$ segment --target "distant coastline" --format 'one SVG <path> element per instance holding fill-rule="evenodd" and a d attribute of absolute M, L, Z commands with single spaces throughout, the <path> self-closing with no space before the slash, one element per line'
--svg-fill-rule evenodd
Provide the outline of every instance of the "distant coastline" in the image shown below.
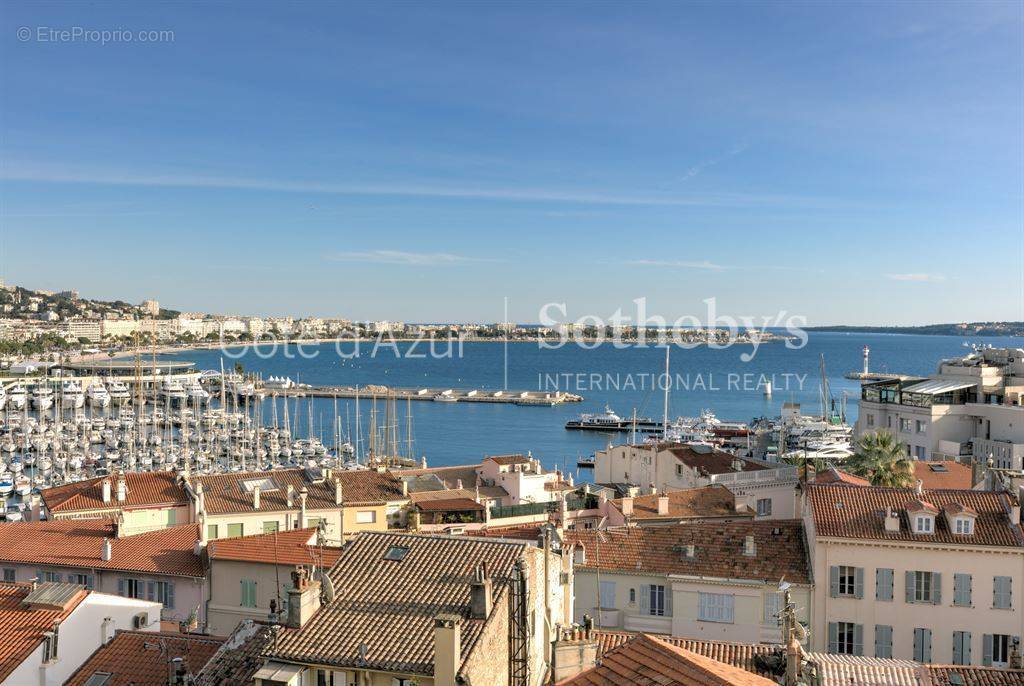
<path fill-rule="evenodd" d="M 968 323 L 937 324 L 917 326 L 851 326 L 847 325 L 831 326 L 804 327 L 805 331 L 820 332 L 849 333 L 864 333 L 934 335 L 940 335 L 966 337 L 1011 336 L 1024 336 L 1024 322 L 974 322 Z"/>

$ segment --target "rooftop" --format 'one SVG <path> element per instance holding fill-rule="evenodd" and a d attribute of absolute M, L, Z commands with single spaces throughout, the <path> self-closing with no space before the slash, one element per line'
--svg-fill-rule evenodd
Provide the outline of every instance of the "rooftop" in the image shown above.
<path fill-rule="evenodd" d="M 462 616 L 460 627 L 463 662 L 471 655 L 487 620 L 469 618 L 470 585 L 479 564 L 484 563 L 492 579 L 509 578 L 516 561 L 525 555 L 527 544 L 476 538 L 389 533 L 363 532 L 343 546 L 341 556 L 329 574 L 337 593 L 334 601 L 322 607 L 301 629 L 282 629 L 272 656 L 283 660 L 343 667 L 363 665 L 368 668 L 432 676 L 434 665 L 434 617 L 442 613 Z M 496 583 L 494 605 L 498 609 L 505 585 Z M 366 644 L 365 663 L 361 661 L 360 644 Z M 389 554 L 397 550 L 403 555 Z"/>
<path fill-rule="evenodd" d="M 776 686 L 774 681 L 734 666 L 711 659 L 649 634 L 641 634 L 602 654 L 600 664 L 559 683 L 566 686 L 614 686 L 619 684 L 709 686 Z"/>
<path fill-rule="evenodd" d="M 214 540 L 209 542 L 207 548 L 210 559 L 270 564 L 291 565 L 314 565 L 325 568 L 331 567 L 337 560 L 342 548 L 334 546 L 316 546 L 317 529 L 313 528 L 304 528 L 271 533 Z"/>
<path fill-rule="evenodd" d="M 831 465 L 830 467 L 815 474 L 814 483 L 819 484 L 828 484 L 839 483 L 857 486 L 871 486 L 870 481 L 866 479 L 838 469 Z"/>
<path fill-rule="evenodd" d="M 299 491 L 307 489 L 307 510 L 338 509 L 335 500 L 335 478 L 341 481 L 344 505 L 373 504 L 405 500 L 399 480 L 389 473 L 374 470 L 332 471 L 329 479 L 316 478 L 303 468 L 261 472 L 246 472 L 206 475 L 194 475 L 188 479 L 194 489 L 201 483 L 203 487 L 206 512 L 210 514 L 225 514 L 254 511 L 254 486 L 260 486 L 260 512 L 268 512 L 299 509 Z M 293 504 L 289 508 L 287 491 L 289 484 L 293 489 Z"/>
<path fill-rule="evenodd" d="M 921 496 L 912 489 L 809 484 L 805 491 L 811 514 L 814 520 L 816 535 L 826 537 L 914 542 L 926 542 L 978 546 L 1024 547 L 1024 537 L 1019 524 L 1010 522 L 1010 500 L 1007 494 L 988 491 L 958 490 L 951 489 L 925 490 Z M 972 535 L 957 535 L 950 530 L 944 517 L 936 517 L 934 533 L 918 535 L 911 530 L 907 508 L 915 501 L 922 500 L 940 510 L 954 504 L 970 508 L 978 513 Z M 886 531 L 884 522 L 886 510 L 895 510 L 900 520 L 899 531 Z"/>
<path fill-rule="evenodd" d="M 444 499 L 439 498 L 423 500 L 416 503 L 416 508 L 421 511 L 427 512 L 446 511 L 482 511 L 485 506 L 470 497 L 452 497 Z"/>
<path fill-rule="evenodd" d="M 215 654 L 211 657 L 197 677 L 195 686 L 248 686 L 254 683 L 253 675 L 263 664 L 262 653 L 270 649 L 279 628 L 245 619 L 223 643 Z"/>
<path fill-rule="evenodd" d="M 971 489 L 973 484 L 972 467 L 952 460 L 946 461 L 914 461 L 915 476 L 915 480 L 922 480 L 924 489 Z"/>
<path fill-rule="evenodd" d="M 719 450 L 709 446 L 697 445 L 669 444 L 659 444 L 658 449 L 668 451 L 684 464 L 704 475 L 709 475 L 766 470 L 770 468 L 756 461 L 737 457 L 730 453 Z"/>
<path fill-rule="evenodd" d="M 60 519 L 40 522 L 0 523 L 0 561 L 15 563 L 82 569 L 106 569 L 191 577 L 205 577 L 205 571 L 202 559 L 195 554 L 194 547 L 199 534 L 197 525 L 183 525 L 117 538 L 114 521 L 107 519 L 80 520 L 76 519 Z M 110 539 L 111 555 L 109 560 L 101 559 L 104 539 Z"/>
<path fill-rule="evenodd" d="M 585 562 L 576 568 L 605 570 L 657 575 L 673 574 L 775 582 L 784 575 L 791 583 L 810 584 L 810 572 L 802 525 L 799 520 L 773 520 L 753 521 L 724 520 L 652 527 L 616 527 L 601 531 L 589 530 L 566 531 L 564 542 L 581 544 L 585 551 Z M 752 535 L 755 547 L 753 556 L 744 555 L 747 535 Z M 689 544 L 694 546 L 693 558 L 687 556 Z"/>
<path fill-rule="evenodd" d="M 735 495 L 723 485 L 710 485 L 703 487 L 671 491 L 655 494 L 633 497 L 633 519 L 644 520 L 666 519 L 673 520 L 701 518 L 752 517 L 752 511 L 737 512 L 735 508 Z M 658 513 L 658 502 L 661 497 L 668 497 L 668 513 L 663 515 Z M 611 501 L 621 512 L 622 506 L 622 498 Z"/>
<path fill-rule="evenodd" d="M 41 495 L 46 509 L 52 513 L 67 513 L 80 511 L 109 510 L 120 508 L 164 507 L 183 506 L 188 504 L 187 496 L 183 487 L 178 483 L 176 473 L 168 471 L 156 471 L 152 472 L 128 472 L 124 475 L 126 482 L 126 497 L 123 503 L 116 500 L 116 484 L 117 476 L 99 477 L 42 490 Z M 102 482 L 108 478 L 111 482 L 111 498 L 109 502 L 103 502 Z"/>
<path fill-rule="evenodd" d="M 167 686 L 171 666 L 170 661 L 178 657 L 183 658 L 183 666 L 192 674 L 197 673 L 217 651 L 223 642 L 223 638 L 175 633 L 118 630 L 112 640 L 101 646 L 78 668 L 66 682 L 64 686 L 92 686 L 93 682 L 88 681 L 95 675 L 110 675 L 102 686 Z"/>
<path fill-rule="evenodd" d="M 488 456 L 483 459 L 492 461 L 501 466 L 507 466 L 519 464 L 532 464 L 531 458 L 520 454 L 513 454 L 509 455 Z"/>
<path fill-rule="evenodd" d="M 45 632 L 52 630 L 54 623 L 62 621 L 71 614 L 87 593 L 82 591 L 79 597 L 68 607 L 59 609 L 30 609 L 24 602 L 32 590 L 29 584 L 0 584 L 0 682 L 4 681 L 40 644 L 43 640 Z"/>
<path fill-rule="evenodd" d="M 764 643 L 746 643 L 704 640 L 664 635 L 657 635 L 658 639 L 704 656 L 762 676 L 773 676 L 770 672 L 760 669 L 755 660 L 756 656 L 771 653 L 779 647 Z M 623 644 L 639 635 L 635 632 L 596 630 L 593 634 L 598 643 L 599 655 Z"/>

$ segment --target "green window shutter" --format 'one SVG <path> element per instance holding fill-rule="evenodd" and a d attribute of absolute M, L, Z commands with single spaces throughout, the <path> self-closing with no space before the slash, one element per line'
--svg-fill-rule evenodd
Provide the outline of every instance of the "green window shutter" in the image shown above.
<path fill-rule="evenodd" d="M 839 566 L 830 566 L 830 596 L 835 599 L 839 594 Z"/>
<path fill-rule="evenodd" d="M 838 652 L 838 623 L 834 622 L 828 622 L 828 652 L 834 654 Z"/>

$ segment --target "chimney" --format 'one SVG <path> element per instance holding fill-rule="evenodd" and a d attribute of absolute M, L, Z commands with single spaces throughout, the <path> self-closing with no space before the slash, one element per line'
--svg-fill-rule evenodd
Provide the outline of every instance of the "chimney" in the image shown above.
<path fill-rule="evenodd" d="M 402 478 L 401 483 L 401 488 L 403 497 L 408 497 L 408 481 Z"/>
<path fill-rule="evenodd" d="M 114 620 L 110 616 L 104 617 L 101 623 L 101 645 L 107 644 L 112 637 L 113 639 L 113 633 L 111 630 L 114 624 Z"/>
<path fill-rule="evenodd" d="M 205 514 L 205 490 L 201 481 L 197 482 L 195 490 L 196 494 L 196 508 L 197 514 Z"/>
<path fill-rule="evenodd" d="M 434 635 L 435 661 L 433 675 L 433 683 L 437 686 L 455 686 L 457 673 L 461 664 L 461 640 L 459 623 L 461 619 L 460 615 L 448 614 L 440 614 L 435 617 L 434 624 Z"/>
<path fill-rule="evenodd" d="M 261 499 L 261 492 L 259 486 L 255 486 L 253 489 L 253 507 L 256 511 L 260 509 Z"/>
<path fill-rule="evenodd" d="M 300 506 L 300 528 L 304 527 L 307 520 L 307 503 L 308 491 L 304 486 L 299 494 Z"/>
<path fill-rule="evenodd" d="M 584 566 L 586 563 L 586 557 L 585 548 L 580 544 L 576 544 L 573 550 L 573 566 Z"/>
<path fill-rule="evenodd" d="M 112 556 L 112 545 L 110 539 L 105 537 L 102 542 L 101 555 L 101 560 L 106 562 L 111 560 Z"/>
<path fill-rule="evenodd" d="M 737 458 L 732 461 L 732 467 L 734 471 L 742 472 L 746 463 L 742 459 Z"/>
<path fill-rule="evenodd" d="M 695 544 L 691 543 L 687 544 L 685 552 L 687 558 L 692 560 L 695 556 L 696 548 Z"/>
<path fill-rule="evenodd" d="M 320 607 L 320 582 L 310 582 L 306 568 L 299 568 L 291 573 L 292 587 L 288 589 L 287 626 L 291 628 L 302 628 Z"/>
<path fill-rule="evenodd" d="M 754 557 L 757 553 L 757 549 L 754 536 L 749 534 L 745 536 L 744 547 L 744 555 L 748 557 Z"/>
<path fill-rule="evenodd" d="M 649 484 L 649 491 L 651 495 L 657 495 L 658 491 L 657 487 L 653 484 Z"/>
<path fill-rule="evenodd" d="M 923 481 L 919 479 L 915 482 L 914 489 L 915 493 L 918 497 L 923 495 Z"/>
<path fill-rule="evenodd" d="M 1011 524 L 1020 524 L 1021 518 L 1021 509 L 1019 503 L 1015 503 L 1011 505 L 1010 514 L 1010 518 Z"/>
<path fill-rule="evenodd" d="M 657 497 L 657 511 L 658 515 L 668 515 L 669 511 L 669 497 L 665 495 Z"/>
<path fill-rule="evenodd" d="M 632 516 L 633 512 L 633 497 L 626 497 L 621 500 L 621 510 L 623 515 L 627 517 Z"/>
<path fill-rule="evenodd" d="M 206 514 L 201 512 L 197 518 L 199 530 L 199 543 L 204 546 L 208 543 L 208 528 L 206 525 Z"/>
<path fill-rule="evenodd" d="M 335 476 L 335 486 L 334 501 L 336 505 L 342 505 L 343 501 L 343 486 L 341 481 L 340 476 Z"/>
<path fill-rule="evenodd" d="M 41 495 L 34 493 L 30 497 L 30 521 L 40 521 L 41 515 Z"/>
<path fill-rule="evenodd" d="M 105 504 L 111 502 L 112 497 L 111 492 L 111 484 L 109 479 L 104 479 L 101 484 L 102 492 L 102 500 Z"/>
<path fill-rule="evenodd" d="M 886 532 L 899 532 L 900 528 L 900 521 L 898 512 L 893 509 L 887 508 L 885 514 L 884 527 Z"/>
<path fill-rule="evenodd" d="M 294 487 L 292 484 L 288 484 L 286 490 L 286 496 L 287 506 L 290 508 L 294 506 Z"/>
<path fill-rule="evenodd" d="M 116 495 L 117 501 L 123 503 L 126 499 L 126 493 L 127 491 L 126 478 L 123 472 L 118 477 L 116 488 Z"/>
<path fill-rule="evenodd" d="M 470 618 L 475 619 L 486 619 L 490 616 L 492 605 L 492 586 L 491 581 L 487 576 L 486 564 L 482 563 L 476 568 L 474 581 L 471 583 L 470 614 Z"/>
<path fill-rule="evenodd" d="M 565 628 L 559 627 L 557 640 L 553 642 L 552 651 L 552 661 L 553 683 L 559 683 L 593 667 L 597 662 L 598 655 L 597 642 L 592 636 L 590 630 L 586 628 Z M 584 621 L 590 621 L 588 616 Z"/>

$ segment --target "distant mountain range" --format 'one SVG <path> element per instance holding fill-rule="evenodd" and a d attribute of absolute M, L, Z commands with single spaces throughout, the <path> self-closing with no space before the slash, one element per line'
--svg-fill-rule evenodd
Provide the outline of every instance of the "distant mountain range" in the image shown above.
<path fill-rule="evenodd" d="M 1024 322 L 973 322 L 967 323 L 935 324 L 919 326 L 833 326 L 803 327 L 809 331 L 908 334 L 929 335 L 945 335 L 969 337 L 986 336 L 1024 336 Z"/>

